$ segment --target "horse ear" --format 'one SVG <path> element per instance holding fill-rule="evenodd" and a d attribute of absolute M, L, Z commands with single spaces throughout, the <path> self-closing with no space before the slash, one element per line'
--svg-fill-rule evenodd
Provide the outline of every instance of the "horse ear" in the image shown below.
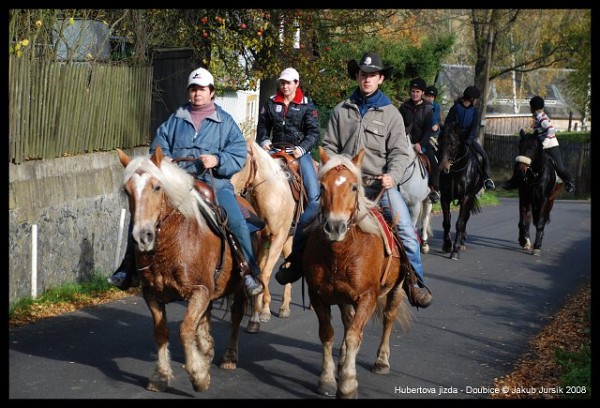
<path fill-rule="evenodd" d="M 365 152 L 364 148 L 361 148 L 361 149 L 358 153 L 352 160 L 353 163 L 360 168 L 362 164 L 362 162 Z"/>
<path fill-rule="evenodd" d="M 161 149 L 160 145 L 157 145 L 154 153 L 151 158 L 151 160 L 156 166 L 160 168 L 160 163 L 162 162 L 163 156 L 162 147 Z"/>
<path fill-rule="evenodd" d="M 118 154 L 121 164 L 125 167 L 127 166 L 131 159 L 126 153 L 121 150 L 117 148 L 116 150 Z"/>
<path fill-rule="evenodd" d="M 321 163 L 324 164 L 329 160 L 329 158 L 325 149 L 321 146 L 319 146 L 319 154 Z"/>
<path fill-rule="evenodd" d="M 523 138 L 527 135 L 526 134 L 524 130 L 525 129 L 520 129 L 520 137 Z"/>

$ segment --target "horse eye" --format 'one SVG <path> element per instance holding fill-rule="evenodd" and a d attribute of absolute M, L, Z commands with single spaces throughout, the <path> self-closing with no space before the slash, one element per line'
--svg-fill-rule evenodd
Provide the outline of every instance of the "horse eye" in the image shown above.
<path fill-rule="evenodd" d="M 161 185 L 156 185 L 153 190 L 155 192 L 159 192 L 161 189 Z"/>
<path fill-rule="evenodd" d="M 351 188 L 353 192 L 357 192 L 358 190 L 358 186 L 357 184 L 353 184 Z"/>

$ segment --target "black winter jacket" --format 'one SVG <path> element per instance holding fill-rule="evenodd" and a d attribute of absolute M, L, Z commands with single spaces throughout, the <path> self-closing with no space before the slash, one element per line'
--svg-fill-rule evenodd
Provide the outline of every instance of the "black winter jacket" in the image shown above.
<path fill-rule="evenodd" d="M 286 143 L 301 147 L 305 154 L 309 152 L 318 144 L 320 137 L 320 131 L 317 111 L 311 100 L 303 95 L 300 89 L 297 89 L 296 97 L 289 105 L 287 111 L 280 95 L 275 95 L 270 97 L 266 104 L 261 110 L 258 121 L 256 142 L 260 145 L 269 138 L 273 143 Z"/>
<path fill-rule="evenodd" d="M 399 109 L 404 119 L 406 129 L 406 133 L 410 135 L 411 142 L 414 144 L 418 143 L 422 146 L 426 146 L 429 142 L 432 134 L 433 118 L 433 106 L 430 102 L 423 100 L 422 104 L 415 105 L 411 98 L 402 104 Z"/>

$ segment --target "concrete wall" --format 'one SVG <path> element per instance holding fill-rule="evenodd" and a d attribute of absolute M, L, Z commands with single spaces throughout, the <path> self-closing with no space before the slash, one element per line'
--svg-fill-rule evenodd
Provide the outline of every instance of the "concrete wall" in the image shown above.
<path fill-rule="evenodd" d="M 125 250 L 127 226 L 129 221 L 126 196 L 122 189 L 122 166 L 115 151 L 54 159 L 30 161 L 17 165 L 9 164 L 9 304 L 32 294 L 32 225 L 38 225 L 37 253 L 37 293 L 42 294 L 46 289 L 67 283 L 84 281 L 96 271 L 108 276 L 114 271 L 121 209 L 127 209 L 119 258 L 119 262 Z M 147 155 L 148 147 L 125 150 L 130 156 Z"/>

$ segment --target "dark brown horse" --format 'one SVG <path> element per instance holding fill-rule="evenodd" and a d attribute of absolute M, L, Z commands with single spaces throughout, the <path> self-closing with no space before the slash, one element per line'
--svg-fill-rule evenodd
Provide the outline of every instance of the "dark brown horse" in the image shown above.
<path fill-rule="evenodd" d="M 523 249 L 537 256 L 541 255 L 541 249 L 545 226 L 550 220 L 550 214 L 553 204 L 562 184 L 558 183 L 555 171 L 548 156 L 543 150 L 543 145 L 533 133 L 526 133 L 522 128 L 520 133 L 519 154 L 516 159 L 518 168 L 522 175 L 522 181 L 519 186 L 519 243 Z M 532 248 L 530 237 L 530 227 L 532 220 L 536 230 L 535 240 Z"/>
<path fill-rule="evenodd" d="M 172 372 L 168 345 L 169 339 L 166 311 L 166 304 L 176 301 L 187 300 L 188 304 L 179 332 L 185 355 L 185 368 L 195 391 L 206 391 L 210 383 L 210 367 L 214 354 L 214 341 L 210 331 L 212 302 L 217 299 L 233 295 L 231 306 L 231 330 L 228 346 L 221 364 L 221 368 L 236 369 L 238 355 L 238 335 L 246 301 L 240 274 L 234 267 L 229 245 L 225 244 L 225 250 L 221 251 L 222 240 L 208 224 L 209 217 L 214 217 L 205 201 L 194 187 L 194 178 L 163 155 L 161 148 L 157 148 L 151 158 L 131 158 L 117 148 L 120 160 L 124 167 L 124 185 L 129 201 L 129 206 L 133 224 L 133 235 L 136 245 L 136 263 L 142 286 L 143 297 L 150 310 L 154 325 L 154 336 L 157 346 L 157 362 L 146 388 L 153 391 L 165 391 L 168 387 Z"/>
<path fill-rule="evenodd" d="M 460 256 L 460 252 L 465 250 L 466 230 L 468 221 L 471 215 L 480 211 L 477 194 L 482 189 L 484 180 L 479 158 L 475 151 L 466 146 L 464 132 L 458 123 L 446 125 L 443 133 L 439 138 L 440 147 L 438 153 L 440 157 L 440 203 L 443 215 L 443 251 L 449 253 L 451 259 L 458 260 Z M 451 218 L 450 205 L 452 201 L 460 207 L 455 227 L 456 231 L 454 243 L 451 236 Z"/>
<path fill-rule="evenodd" d="M 358 384 L 356 370 L 356 359 L 362 339 L 364 327 L 374 313 L 383 319 L 383 328 L 373 372 L 380 374 L 388 374 L 390 350 L 389 337 L 397 319 L 406 329 L 409 319 L 408 306 L 405 300 L 403 285 L 409 263 L 402 247 L 398 247 L 395 242 L 386 240 L 384 227 L 376 219 L 376 204 L 365 197 L 360 168 L 364 154 L 363 149 L 352 160 L 342 155 L 329 156 L 320 148 L 321 167 L 318 173 L 321 187 L 321 214 L 311 226 L 307 243 L 303 256 L 304 271 L 312 307 L 317 314 L 319 325 L 319 336 L 323 346 L 322 372 L 318 382 L 318 393 L 325 395 L 335 395 L 339 398 L 358 398 Z M 334 333 L 331 321 L 331 305 L 336 305 L 340 308 L 344 329 L 344 337 L 341 346 L 337 374 L 337 385 L 333 353 Z"/>

